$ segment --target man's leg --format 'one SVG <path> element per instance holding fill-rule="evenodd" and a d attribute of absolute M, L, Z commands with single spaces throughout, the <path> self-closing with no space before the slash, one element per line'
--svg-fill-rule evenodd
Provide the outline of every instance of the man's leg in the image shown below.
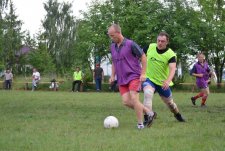
<path fill-rule="evenodd" d="M 32 82 L 32 91 L 34 91 L 36 86 L 37 86 L 36 83 L 35 79 L 33 79 Z"/>
<path fill-rule="evenodd" d="M 163 87 L 156 85 L 156 90 L 159 94 L 161 98 L 168 107 L 173 114 L 174 112 L 174 117 L 180 122 L 185 122 L 184 118 L 183 118 L 179 112 L 179 110 L 177 106 L 173 100 L 172 93 L 171 89 L 169 88 L 165 90 L 161 88 Z"/>
<path fill-rule="evenodd" d="M 144 128 L 142 117 L 143 115 L 143 110 L 144 106 L 140 103 L 139 99 L 139 95 L 138 92 L 132 91 L 128 92 L 127 92 L 122 95 L 122 100 L 124 105 L 130 108 L 135 110 L 137 118 L 138 124 L 138 128 L 142 129 L 143 128 Z"/>
<path fill-rule="evenodd" d="M 72 86 L 72 90 L 74 93 L 75 87 L 75 81 L 73 81 Z"/>
<path fill-rule="evenodd" d="M 97 77 L 95 80 L 96 88 L 96 90 L 99 91 L 100 90 L 99 85 L 99 81 Z"/>
<path fill-rule="evenodd" d="M 102 90 L 102 80 L 103 79 L 99 78 L 99 89 Z"/>
<path fill-rule="evenodd" d="M 135 79 L 137 80 L 132 80 L 129 84 L 121 86 L 119 86 L 120 93 L 122 97 L 123 104 L 128 107 L 135 110 L 137 118 L 138 124 L 137 126 L 139 130 L 140 129 L 144 128 L 143 121 L 142 116 L 143 118 L 143 112 L 147 113 L 148 115 L 147 125 L 149 128 L 152 122 L 152 118 L 149 114 L 150 110 L 141 103 L 139 99 L 139 95 L 140 83 L 139 79 Z"/>
<path fill-rule="evenodd" d="M 9 80 L 6 80 L 6 89 L 9 90 L 10 89 L 10 85 Z"/>
<path fill-rule="evenodd" d="M 149 128 L 152 125 L 153 121 L 156 117 L 157 116 L 156 112 L 153 112 L 152 106 L 152 102 L 155 89 L 155 88 L 148 84 L 146 85 L 145 85 L 143 89 L 144 93 L 144 99 L 143 103 L 145 107 L 149 109 L 149 113 L 148 111 L 147 113 L 145 109 L 144 120 L 144 125 L 147 125 L 149 120 L 149 114 L 151 117 L 150 122 L 148 126 Z"/>
<path fill-rule="evenodd" d="M 176 104 L 173 100 L 172 96 L 167 98 L 163 96 L 161 96 L 161 97 L 164 102 L 168 107 L 173 114 L 174 112 L 174 117 L 180 122 L 185 122 L 185 120 L 180 113 L 178 108 Z"/>
<path fill-rule="evenodd" d="M 81 81 L 79 81 L 81 80 L 77 81 L 78 85 L 77 87 L 77 91 L 81 92 L 80 91 Z"/>
<path fill-rule="evenodd" d="M 152 107 L 152 102 L 155 89 L 151 86 L 149 85 L 148 85 L 143 88 L 144 94 L 144 99 L 143 103 L 145 107 L 146 107 L 151 111 L 149 112 L 153 112 Z"/>
<path fill-rule="evenodd" d="M 201 92 L 196 95 L 196 96 L 191 97 L 192 104 L 195 105 L 196 105 L 196 100 L 201 97 L 203 97 L 204 93 L 204 92 L 201 91 Z"/>
<path fill-rule="evenodd" d="M 209 94 L 209 87 L 208 87 L 204 89 L 202 89 L 203 96 L 202 97 L 201 106 L 204 107 L 205 107 L 205 104 Z"/>
<path fill-rule="evenodd" d="M 8 82 L 9 90 L 11 90 L 12 84 L 12 80 L 9 80 Z"/>

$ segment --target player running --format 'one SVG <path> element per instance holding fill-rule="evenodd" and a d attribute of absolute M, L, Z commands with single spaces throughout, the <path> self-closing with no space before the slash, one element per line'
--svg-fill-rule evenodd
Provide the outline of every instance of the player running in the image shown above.
<path fill-rule="evenodd" d="M 114 24 L 109 27 L 108 32 L 109 37 L 110 37 L 113 42 L 111 45 L 112 63 L 112 74 L 109 80 L 110 84 L 111 83 L 116 80 L 115 79 L 115 74 L 117 77 L 117 81 L 119 86 L 119 90 L 122 97 L 123 104 L 128 107 L 135 110 L 138 122 L 137 127 L 138 129 L 142 129 L 144 128 L 143 121 L 143 112 L 147 113 L 146 114 L 146 126 L 149 127 L 151 122 L 151 117 L 149 111 L 149 109 L 144 106 L 139 100 L 139 95 L 138 91 L 140 90 L 141 82 L 146 80 L 146 56 L 141 48 L 133 41 L 125 38 L 122 34 L 120 26 L 116 24 Z M 141 69 L 140 62 L 142 66 L 142 68 Z"/>
<path fill-rule="evenodd" d="M 194 65 L 191 71 L 191 75 L 196 77 L 196 83 L 197 87 L 201 90 L 200 93 L 195 96 L 191 97 L 192 104 L 195 105 L 196 105 L 196 100 L 202 96 L 201 107 L 206 107 L 206 101 L 209 94 L 209 88 L 208 84 L 210 83 L 210 77 L 213 76 L 212 72 L 211 72 L 208 64 L 205 60 L 205 55 L 202 53 L 197 54 L 198 62 L 194 64 Z"/>
<path fill-rule="evenodd" d="M 172 80 L 174 76 L 176 68 L 176 56 L 172 49 L 168 48 L 169 39 L 169 35 L 164 32 L 159 33 L 159 34 L 157 38 L 157 44 L 155 43 L 151 43 L 147 51 L 147 68 L 146 72 L 147 78 L 145 82 L 143 83 L 144 99 L 144 105 L 148 108 L 149 108 L 152 114 L 152 123 L 156 116 L 156 113 L 152 111 L 152 102 L 153 96 L 155 91 L 158 92 L 161 98 L 164 102 L 169 108 L 174 115 L 175 118 L 180 122 L 185 122 L 185 120 L 180 113 L 177 106 L 173 100 L 172 93 L 170 88 L 173 84 Z M 144 118 L 146 118 L 146 115 L 144 115 Z"/>

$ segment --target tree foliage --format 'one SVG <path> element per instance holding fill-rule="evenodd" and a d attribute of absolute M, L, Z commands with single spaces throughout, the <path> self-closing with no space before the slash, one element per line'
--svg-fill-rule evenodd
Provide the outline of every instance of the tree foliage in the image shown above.
<path fill-rule="evenodd" d="M 205 1 L 201 0 L 196 1 L 174 0 L 155 1 L 153 0 L 142 0 L 138 1 L 134 0 L 107 0 L 102 3 L 97 0 L 89 7 L 89 12 L 84 13 L 84 18 L 82 21 L 82 27 L 78 26 L 78 31 L 79 43 L 77 43 L 77 47 L 85 46 L 90 54 L 91 52 L 94 56 L 99 55 L 103 58 L 107 56 L 110 42 L 106 34 L 108 26 L 112 23 L 116 23 L 120 24 L 124 36 L 134 40 L 142 46 L 148 45 L 149 43 L 156 42 L 156 35 L 161 31 L 166 31 L 171 36 L 170 46 L 177 54 L 178 58 L 178 62 L 182 62 L 183 66 L 187 69 L 189 67 L 187 61 L 190 55 L 196 55 L 199 51 L 203 51 L 206 55 L 210 63 L 214 65 L 218 76 L 218 82 L 221 82 L 222 72 L 224 68 L 224 34 L 225 30 L 224 21 L 224 1 L 218 0 L 209 0 Z"/>
<path fill-rule="evenodd" d="M 4 17 L 1 21 L 1 35 L 0 33 L 1 39 L 0 46 L 1 52 L 0 50 L 1 62 L 8 68 L 14 68 L 15 70 L 16 60 L 16 52 L 19 50 L 20 46 L 21 46 L 23 33 L 21 32 L 21 28 L 22 24 L 21 20 L 19 20 L 17 15 L 15 14 L 15 10 L 14 5 L 12 1 L 10 1 L 9 6 L 9 10 L 5 12 Z M 7 1 L 5 1 L 4 6 L 5 7 L 6 7 Z"/>
<path fill-rule="evenodd" d="M 52 58 L 47 50 L 46 46 L 44 45 L 46 44 L 40 43 L 39 42 L 39 46 L 38 49 L 31 51 L 26 57 L 27 62 L 29 62 L 29 64 L 36 68 L 42 73 L 54 73 L 56 69 Z"/>
<path fill-rule="evenodd" d="M 60 3 L 56 0 L 49 0 L 48 2 L 44 3 L 44 7 L 47 13 L 47 14 L 43 22 L 44 31 L 42 35 L 43 36 L 49 53 L 53 59 L 53 61 L 56 66 L 57 72 L 62 74 L 75 62 L 74 57 L 74 46 L 75 42 L 76 26 L 75 19 L 73 15 L 72 14 L 72 9 L 71 11 L 72 5 L 69 3 Z"/>

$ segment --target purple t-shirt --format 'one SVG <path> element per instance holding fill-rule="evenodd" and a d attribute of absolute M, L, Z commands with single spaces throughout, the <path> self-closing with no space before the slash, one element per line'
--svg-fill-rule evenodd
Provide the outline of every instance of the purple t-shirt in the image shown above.
<path fill-rule="evenodd" d="M 203 74 L 203 77 L 196 77 L 196 84 L 198 88 L 206 88 L 208 87 L 208 83 L 207 81 L 209 78 L 210 69 L 207 62 L 204 62 L 203 66 L 201 63 L 197 62 L 193 67 L 191 71 L 191 75 L 193 73 L 199 74 Z"/>
<path fill-rule="evenodd" d="M 119 49 L 115 43 L 113 43 L 111 44 L 111 48 L 112 60 L 115 68 L 115 72 L 117 76 L 117 80 L 119 85 L 124 85 L 128 84 L 131 80 L 138 79 L 140 78 L 141 72 L 141 67 L 139 58 L 140 58 L 143 53 L 142 49 L 134 42 L 132 40 L 124 39 L 124 40 L 120 46 Z"/>

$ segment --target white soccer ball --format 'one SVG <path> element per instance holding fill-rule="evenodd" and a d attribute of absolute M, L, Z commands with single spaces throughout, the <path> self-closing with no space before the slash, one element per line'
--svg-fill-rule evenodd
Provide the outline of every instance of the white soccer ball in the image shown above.
<path fill-rule="evenodd" d="M 117 128 L 119 126 L 119 122 L 117 118 L 113 116 L 109 116 L 105 118 L 104 121 L 104 127 L 107 128 Z"/>

